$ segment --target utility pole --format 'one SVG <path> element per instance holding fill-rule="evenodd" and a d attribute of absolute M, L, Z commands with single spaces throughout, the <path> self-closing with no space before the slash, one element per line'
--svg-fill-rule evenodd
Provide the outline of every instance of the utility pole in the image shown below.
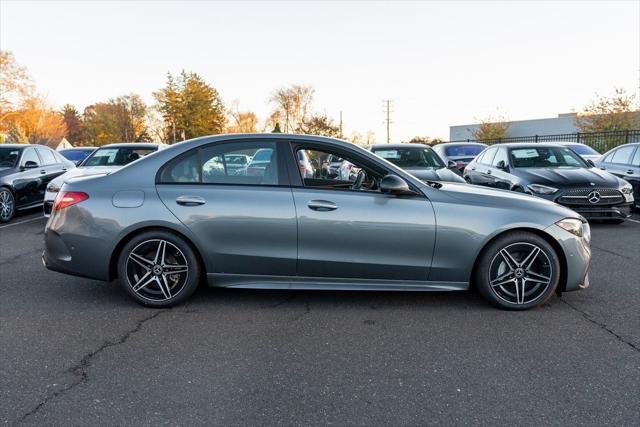
<path fill-rule="evenodd" d="M 343 137 L 343 118 L 342 111 L 340 111 L 339 116 L 339 133 L 341 140 Z"/>
<path fill-rule="evenodd" d="M 391 104 L 392 100 L 388 99 L 387 99 L 383 101 L 384 103 L 385 122 L 386 124 L 386 136 L 387 144 L 391 143 L 390 142 L 390 124 L 392 123 L 390 119 L 391 108 Z"/>

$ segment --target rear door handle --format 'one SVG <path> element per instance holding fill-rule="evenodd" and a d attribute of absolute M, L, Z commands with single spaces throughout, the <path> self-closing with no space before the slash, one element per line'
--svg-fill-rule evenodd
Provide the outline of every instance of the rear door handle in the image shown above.
<path fill-rule="evenodd" d="M 492 174 L 491 170 L 487 170 L 486 172 L 489 176 L 490 175 Z"/>
<path fill-rule="evenodd" d="M 635 172 L 632 170 L 627 170 L 627 172 L 626 173 L 630 175 L 631 175 Z"/>
<path fill-rule="evenodd" d="M 46 170 L 42 169 L 44 170 L 40 170 L 41 175 L 42 174 L 46 174 Z"/>
<path fill-rule="evenodd" d="M 320 211 L 332 211 L 337 209 L 337 205 L 334 202 L 322 200 L 312 200 L 308 202 L 308 207 L 313 210 Z"/>
<path fill-rule="evenodd" d="M 202 205 L 206 203 L 205 199 L 202 198 L 202 197 L 190 195 L 183 195 L 176 198 L 176 203 L 180 205 L 187 206 L 193 206 Z"/>

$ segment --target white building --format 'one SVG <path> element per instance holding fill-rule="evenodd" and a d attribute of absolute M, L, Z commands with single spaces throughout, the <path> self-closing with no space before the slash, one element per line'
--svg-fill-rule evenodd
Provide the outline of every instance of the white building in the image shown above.
<path fill-rule="evenodd" d="M 517 137 L 539 135 L 545 135 L 568 134 L 575 133 L 578 131 L 575 125 L 575 119 L 576 113 L 560 114 L 554 118 L 548 118 L 527 120 L 513 121 L 509 122 L 509 127 L 507 133 L 507 137 Z M 449 140 L 452 141 L 474 139 L 473 132 L 478 129 L 479 124 L 462 125 L 450 126 L 450 133 Z"/>

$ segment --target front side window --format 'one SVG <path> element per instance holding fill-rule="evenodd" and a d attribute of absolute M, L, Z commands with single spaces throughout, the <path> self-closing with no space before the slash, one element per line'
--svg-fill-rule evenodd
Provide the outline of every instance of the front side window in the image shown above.
<path fill-rule="evenodd" d="M 445 167 L 442 161 L 436 153 L 432 149 L 417 147 L 407 147 L 405 148 L 395 148 L 391 149 L 385 148 L 378 148 L 372 149 L 372 152 L 390 162 L 401 168 L 441 168 Z"/>
<path fill-rule="evenodd" d="M 231 142 L 227 143 L 217 144 L 194 150 L 172 161 L 162 169 L 159 179 L 160 183 L 194 183 L 217 184 L 254 185 L 279 185 L 279 169 L 277 159 L 277 148 L 275 142 Z"/>
<path fill-rule="evenodd" d="M 503 161 L 505 166 L 509 166 L 507 151 L 505 148 L 500 148 L 495 156 L 493 160 L 493 166 L 497 166 L 500 162 L 501 161 Z"/>
<path fill-rule="evenodd" d="M 83 167 L 108 166 L 124 166 L 158 150 L 154 147 L 106 147 L 98 149 L 89 156 L 82 164 Z"/>
<path fill-rule="evenodd" d="M 21 162 L 21 166 L 25 166 L 27 162 L 32 162 L 36 164 L 38 167 L 40 164 L 40 160 L 34 148 L 29 148 L 24 151 L 22 160 Z"/>
<path fill-rule="evenodd" d="M 0 168 L 10 168 L 15 167 L 20 154 L 21 149 L 4 147 L 0 146 Z"/>
<path fill-rule="evenodd" d="M 526 148 L 517 148 L 511 149 L 511 158 L 513 167 L 518 168 L 549 168 L 572 167 L 589 167 L 574 151 L 566 147 L 528 147 Z"/>
<path fill-rule="evenodd" d="M 640 145 L 636 150 L 636 151 L 631 163 L 633 166 L 640 167 Z"/>
<path fill-rule="evenodd" d="M 493 147 L 489 149 L 488 149 L 485 154 L 484 154 L 480 163 L 488 165 L 491 165 L 497 150 L 497 148 Z"/>
<path fill-rule="evenodd" d="M 364 191 L 379 191 L 379 184 L 382 174 L 366 166 L 360 161 L 327 151 L 308 148 L 299 148 L 296 152 L 296 157 L 302 180 L 305 187 Z"/>
<path fill-rule="evenodd" d="M 630 159 L 635 147 L 633 146 L 623 146 L 615 151 L 612 156 L 610 160 L 611 163 L 624 164 L 630 164 Z"/>

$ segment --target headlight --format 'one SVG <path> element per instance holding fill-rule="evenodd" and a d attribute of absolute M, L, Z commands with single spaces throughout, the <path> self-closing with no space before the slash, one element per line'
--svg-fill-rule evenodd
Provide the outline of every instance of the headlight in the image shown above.
<path fill-rule="evenodd" d="M 624 185 L 623 186 L 620 190 L 623 194 L 631 194 L 633 193 L 633 189 L 631 184 L 628 183 Z"/>
<path fill-rule="evenodd" d="M 557 193 L 558 189 L 553 187 L 537 184 L 531 184 L 526 187 L 533 193 L 536 194 L 540 194 L 547 195 Z"/>
<path fill-rule="evenodd" d="M 46 189 L 47 192 L 57 193 L 60 191 L 60 187 L 56 185 L 53 183 L 49 183 Z"/>
<path fill-rule="evenodd" d="M 589 242 L 591 238 L 590 228 L 589 224 L 585 222 L 583 223 L 580 219 L 572 218 L 566 218 L 556 222 L 556 225 L 573 234 L 577 236 L 585 239 L 585 241 Z"/>

